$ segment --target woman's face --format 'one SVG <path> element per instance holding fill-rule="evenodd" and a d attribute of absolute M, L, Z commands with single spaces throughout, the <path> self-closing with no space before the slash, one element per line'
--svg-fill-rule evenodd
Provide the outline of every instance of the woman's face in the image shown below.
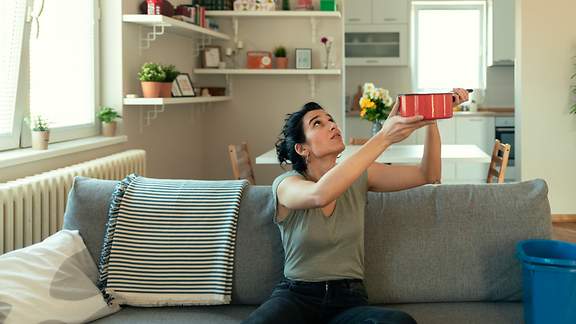
<path fill-rule="evenodd" d="M 344 149 L 344 144 L 342 138 L 341 131 L 333 120 L 332 116 L 322 109 L 318 109 L 307 112 L 304 116 L 303 121 L 303 129 L 305 134 L 306 140 L 305 146 L 310 150 L 312 155 L 317 157 L 321 157 L 328 154 L 340 154 Z"/>

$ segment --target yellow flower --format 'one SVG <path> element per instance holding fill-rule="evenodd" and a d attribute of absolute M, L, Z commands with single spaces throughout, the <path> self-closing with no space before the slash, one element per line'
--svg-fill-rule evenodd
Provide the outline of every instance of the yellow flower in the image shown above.
<path fill-rule="evenodd" d="M 360 112 L 360 117 L 364 117 L 366 113 L 366 110 L 364 109 L 363 108 Z"/>
<path fill-rule="evenodd" d="M 360 101 L 360 107 L 363 108 L 369 108 L 367 109 L 373 108 L 375 107 L 375 103 L 371 100 L 366 97 L 362 97 Z"/>

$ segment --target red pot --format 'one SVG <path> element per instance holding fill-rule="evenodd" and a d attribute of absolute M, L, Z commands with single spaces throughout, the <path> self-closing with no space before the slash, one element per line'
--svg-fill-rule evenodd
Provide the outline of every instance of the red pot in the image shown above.
<path fill-rule="evenodd" d="M 408 117 L 418 115 L 423 115 L 425 120 L 452 118 L 453 114 L 453 93 L 428 93 L 426 94 L 407 94 L 399 95 L 400 104 L 399 107 L 399 116 Z"/>

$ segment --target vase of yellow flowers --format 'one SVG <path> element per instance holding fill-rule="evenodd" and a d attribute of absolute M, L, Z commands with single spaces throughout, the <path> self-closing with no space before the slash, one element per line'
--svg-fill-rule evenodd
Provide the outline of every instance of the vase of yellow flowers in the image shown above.
<path fill-rule="evenodd" d="M 392 108 L 394 101 L 390 95 L 388 90 L 383 88 L 376 88 L 373 83 L 365 83 L 363 87 L 363 94 L 359 102 L 361 110 L 360 113 L 361 118 L 372 122 L 372 135 L 375 135 L 382 128 L 382 124 L 389 114 Z"/>

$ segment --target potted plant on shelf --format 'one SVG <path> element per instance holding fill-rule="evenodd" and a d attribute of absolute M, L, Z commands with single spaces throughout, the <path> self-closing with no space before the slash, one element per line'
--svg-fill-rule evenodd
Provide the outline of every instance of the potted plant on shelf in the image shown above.
<path fill-rule="evenodd" d="M 49 138 L 50 133 L 47 120 L 40 115 L 35 116 L 37 117 L 31 119 L 27 118 L 25 120 L 29 125 L 32 131 L 32 149 L 41 150 L 45 150 L 48 148 Z"/>
<path fill-rule="evenodd" d="M 115 110 L 109 107 L 102 107 L 97 114 L 98 119 L 101 121 L 102 129 L 102 135 L 108 137 L 113 137 L 115 134 L 117 126 L 116 119 L 122 117 Z"/>
<path fill-rule="evenodd" d="M 165 74 L 165 79 L 162 86 L 160 94 L 161 97 L 167 98 L 172 97 L 171 88 L 172 90 L 172 84 L 176 78 L 180 73 L 176 68 L 174 65 L 163 65 L 162 68 Z"/>
<path fill-rule="evenodd" d="M 287 55 L 286 48 L 282 46 L 279 46 L 274 49 L 274 54 L 276 61 L 276 68 L 279 69 L 286 69 L 288 66 L 288 60 Z"/>
<path fill-rule="evenodd" d="M 161 65 L 152 62 L 148 62 L 143 64 L 138 74 L 141 84 L 144 98 L 156 98 L 160 97 L 162 86 L 166 78 L 166 74 Z"/>

